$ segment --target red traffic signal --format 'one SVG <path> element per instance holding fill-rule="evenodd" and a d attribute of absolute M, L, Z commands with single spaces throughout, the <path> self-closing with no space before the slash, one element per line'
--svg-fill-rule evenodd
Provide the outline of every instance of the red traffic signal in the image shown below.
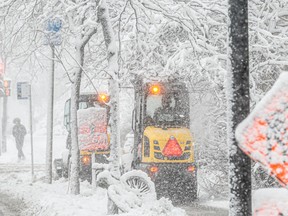
<path fill-rule="evenodd" d="M 5 96 L 10 96 L 11 94 L 11 90 L 12 89 L 8 88 L 6 89 L 5 90 Z"/>
<path fill-rule="evenodd" d="M 1 81 L 0 79 L 0 82 L 2 82 L 2 84 L 0 84 L 0 92 L 2 89 L 2 96 L 10 96 L 11 94 L 11 89 L 10 84 L 11 86 L 11 80 L 7 80 Z M 1 91 L 0 94 L 1 96 Z"/>

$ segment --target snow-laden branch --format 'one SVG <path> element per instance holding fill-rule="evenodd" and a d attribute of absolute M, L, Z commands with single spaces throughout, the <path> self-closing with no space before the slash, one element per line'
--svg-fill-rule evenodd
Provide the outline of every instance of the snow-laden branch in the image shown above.
<path fill-rule="evenodd" d="M 4 0 L 4 1 L 0 3 L 0 9 L 7 7 L 12 5 L 16 0 Z"/>

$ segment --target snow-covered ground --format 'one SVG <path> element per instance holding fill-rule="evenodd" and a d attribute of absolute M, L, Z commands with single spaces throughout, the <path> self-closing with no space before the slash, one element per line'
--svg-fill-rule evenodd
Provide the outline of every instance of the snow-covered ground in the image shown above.
<path fill-rule="evenodd" d="M 36 135 L 34 136 L 33 137 L 33 151 L 34 163 L 37 164 L 45 164 L 46 156 L 46 136 L 42 135 Z M 12 136 L 8 136 L 7 143 L 7 152 L 2 154 L 0 157 L 0 163 L 8 163 L 10 164 L 17 163 L 18 158 L 17 153 L 16 145 L 14 140 Z M 64 149 L 65 149 L 66 143 L 66 136 L 54 136 L 53 157 L 56 158 L 61 158 L 61 154 Z M 27 134 L 24 141 L 23 150 L 26 159 L 25 161 L 21 161 L 22 164 L 31 164 L 31 149 L 30 134 Z"/>
<path fill-rule="evenodd" d="M 27 159 L 17 164 L 17 152 L 14 141 L 11 137 L 8 137 L 7 149 L 7 153 L 2 154 L 0 157 L 1 170 L 7 166 L 7 172 L 0 172 L 0 195 L 5 194 L 12 198 L 23 200 L 27 208 L 22 209 L 21 216 L 38 215 L 44 216 L 59 215 L 67 216 L 75 215 L 100 216 L 107 215 L 107 190 L 99 188 L 95 191 L 88 182 L 81 182 L 81 194 L 76 196 L 67 194 L 69 183 L 66 179 L 55 180 L 52 185 L 44 183 L 44 174 L 43 169 L 45 162 L 46 140 L 45 136 L 38 135 L 34 137 L 34 161 L 37 166 L 35 168 L 35 182 L 31 183 L 31 172 L 27 169 L 22 172 L 9 172 L 10 166 L 29 167 L 31 160 L 30 141 L 28 135 L 23 149 Z M 282 188 L 280 189 L 262 189 L 253 192 L 253 208 L 256 215 L 273 215 L 280 211 L 284 213 L 284 215 L 288 215 L 288 190 Z M 123 215 L 128 216 L 132 216 L 136 215 L 143 216 L 189 215 L 193 215 L 193 207 L 185 206 L 186 214 L 183 209 L 174 207 L 168 200 L 164 199 L 159 201 L 151 203 L 147 203 L 143 206 Z M 228 208 L 228 200 L 212 200 L 208 201 L 200 198 L 200 202 L 196 205 L 222 209 L 226 209 L 225 213 Z M 55 158 L 60 157 L 61 153 L 65 147 L 65 136 L 55 136 L 54 141 L 53 154 Z"/>
<path fill-rule="evenodd" d="M 31 183 L 31 176 L 29 172 L 25 173 L 11 173 L 3 175 L 0 175 L 1 193 L 9 194 L 14 198 L 23 200 L 28 208 L 21 211 L 21 216 L 35 215 L 48 216 L 58 215 L 65 216 L 91 216 L 100 216 L 107 215 L 107 193 L 105 189 L 99 188 L 94 191 L 88 182 L 81 182 L 81 194 L 76 196 L 67 194 L 69 184 L 67 180 L 63 179 L 55 181 L 50 185 L 44 183 L 44 172 L 37 172 L 36 182 Z M 180 215 L 186 215 L 184 210 L 173 207 L 171 203 L 168 200 L 164 199 L 157 202 L 151 203 L 146 203 L 145 206 L 136 209 L 129 213 L 123 214 L 127 216 L 142 215 L 144 216 L 149 215 L 153 216 Z"/>
<path fill-rule="evenodd" d="M 45 173 L 38 169 L 42 167 L 35 168 L 35 180 L 32 184 L 31 172 L 27 170 L 13 172 L 5 171 L 5 164 L 7 165 L 7 169 L 11 169 L 11 165 L 22 167 L 27 167 L 31 162 L 30 141 L 27 136 L 24 147 L 24 153 L 26 156 L 26 160 L 19 163 L 17 163 L 17 151 L 13 139 L 9 136 L 7 146 L 7 153 L 2 154 L 0 157 L 0 162 L 2 171 L 0 174 L 0 194 L 6 194 L 13 198 L 23 200 L 27 208 L 22 209 L 21 216 L 35 215 L 48 216 L 58 215 L 65 216 L 79 215 L 88 216 L 100 216 L 107 215 L 107 192 L 105 189 L 97 188 L 97 190 L 93 190 L 91 185 L 87 182 L 81 182 L 81 194 L 76 196 L 67 194 L 69 183 L 66 179 L 61 179 L 53 181 L 53 184 L 49 185 L 44 182 Z M 146 216 L 173 215 L 186 215 L 185 211 L 179 208 L 174 207 L 166 198 L 159 201 L 151 203 L 145 203 L 145 206 L 138 208 L 129 213 L 123 214 L 127 216 L 140 215 Z M 44 136 L 34 136 L 34 158 L 35 164 L 45 164 L 45 158 L 46 140 Z M 65 148 L 65 136 L 56 136 L 54 139 L 54 146 L 53 151 L 55 158 L 59 157 L 61 155 L 61 151 Z"/>
<path fill-rule="evenodd" d="M 254 216 L 272 216 L 281 215 L 285 216 L 288 215 L 288 190 L 284 188 L 266 188 L 264 189 L 260 189 L 256 191 L 254 191 L 253 196 L 254 197 L 253 202 Z"/>

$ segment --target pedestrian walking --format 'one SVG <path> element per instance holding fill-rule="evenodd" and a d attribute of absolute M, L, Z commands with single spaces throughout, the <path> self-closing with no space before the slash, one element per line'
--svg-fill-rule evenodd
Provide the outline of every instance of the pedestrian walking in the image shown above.
<path fill-rule="evenodd" d="M 20 118 L 15 118 L 13 121 L 14 125 L 15 124 L 13 128 L 13 132 L 12 132 L 16 142 L 16 147 L 18 151 L 18 161 L 19 163 L 21 159 L 24 160 L 25 160 L 25 158 L 24 154 L 22 150 L 24 142 L 24 138 L 27 133 L 25 126 L 21 124 L 21 122 Z"/>

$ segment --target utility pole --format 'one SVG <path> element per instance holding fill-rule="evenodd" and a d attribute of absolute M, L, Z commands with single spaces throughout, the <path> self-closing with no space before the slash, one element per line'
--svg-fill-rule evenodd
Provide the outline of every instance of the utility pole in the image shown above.
<path fill-rule="evenodd" d="M 230 148 L 229 157 L 229 172 L 230 194 L 230 216 L 252 216 L 251 201 L 251 162 L 248 156 L 243 153 L 238 146 L 235 136 L 235 130 L 238 124 L 244 120 L 248 115 L 250 110 L 249 79 L 249 49 L 248 26 L 248 0 L 229 0 L 228 3 L 229 8 L 228 11 L 229 34 L 228 59 L 228 85 L 227 89 L 228 111 L 228 140 Z"/>
<path fill-rule="evenodd" d="M 53 119 L 54 99 L 54 55 L 55 49 L 54 45 L 51 45 L 51 71 L 49 81 L 49 89 L 48 104 L 47 123 L 47 136 L 46 155 L 46 183 L 51 184 L 52 182 L 52 161 L 53 141 Z"/>
<path fill-rule="evenodd" d="M 54 98 L 54 82 L 55 64 L 54 60 L 55 54 L 55 46 L 60 45 L 62 41 L 61 37 L 60 30 L 62 26 L 62 21 L 58 18 L 52 18 L 48 20 L 47 19 L 46 28 L 46 33 L 45 37 L 46 37 L 45 45 L 49 45 L 51 48 L 51 72 L 49 78 L 48 102 L 47 119 L 47 132 L 46 155 L 46 183 L 51 184 L 52 182 L 52 169 L 53 147 L 53 120 Z"/>
<path fill-rule="evenodd" d="M 34 182 L 34 160 L 33 143 L 33 128 L 32 124 L 33 125 L 32 104 L 32 98 L 31 83 L 29 85 L 29 103 L 30 117 L 30 121 L 29 119 L 30 125 L 30 131 L 31 153 L 31 170 L 32 178 L 32 182 Z"/>

